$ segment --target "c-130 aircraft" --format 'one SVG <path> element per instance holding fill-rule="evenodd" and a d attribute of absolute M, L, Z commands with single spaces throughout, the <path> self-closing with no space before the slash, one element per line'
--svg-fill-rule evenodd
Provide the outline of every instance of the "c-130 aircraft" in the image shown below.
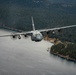
<path fill-rule="evenodd" d="M 21 35 L 23 35 L 25 37 L 29 36 L 27 35 L 31 36 L 31 40 L 37 42 L 41 41 L 43 38 L 42 32 L 43 34 L 43 32 L 56 31 L 63 29 L 74 27 L 76 26 L 76 25 L 65 26 L 56 28 L 46 29 L 36 30 L 35 27 L 33 17 L 31 17 L 32 20 L 32 24 L 33 30 L 31 31 L 24 32 L 11 34 L 9 35 L 1 35 L 0 37 L 5 37 L 12 36 L 12 38 L 16 38 L 21 39 Z M 30 34 L 32 35 L 29 35 Z"/>

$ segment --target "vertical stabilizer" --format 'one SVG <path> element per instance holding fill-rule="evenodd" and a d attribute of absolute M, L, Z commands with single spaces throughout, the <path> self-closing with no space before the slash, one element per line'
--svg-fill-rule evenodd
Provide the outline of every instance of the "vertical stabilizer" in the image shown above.
<path fill-rule="evenodd" d="M 33 32 L 34 30 L 35 32 L 35 27 L 33 17 L 31 17 L 32 21 Z"/>

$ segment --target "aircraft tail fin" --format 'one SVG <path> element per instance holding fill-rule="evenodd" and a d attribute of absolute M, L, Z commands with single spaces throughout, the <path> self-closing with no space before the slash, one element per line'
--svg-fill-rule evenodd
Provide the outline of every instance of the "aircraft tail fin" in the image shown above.
<path fill-rule="evenodd" d="M 33 32 L 34 30 L 35 32 L 35 27 L 33 17 L 31 17 L 32 21 Z"/>

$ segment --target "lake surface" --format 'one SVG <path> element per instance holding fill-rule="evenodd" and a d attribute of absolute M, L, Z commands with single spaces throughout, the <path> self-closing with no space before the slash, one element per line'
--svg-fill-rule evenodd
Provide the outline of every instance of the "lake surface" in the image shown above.
<path fill-rule="evenodd" d="M 52 45 L 53 44 L 43 40 L 42 41 L 37 43 L 38 42 L 35 42 L 31 41 L 30 37 L 26 39 L 23 39 L 23 38 L 20 40 L 16 39 L 18 40 L 14 40 L 10 38 L 12 37 L 0 37 L 0 75 L 76 75 L 76 63 L 67 61 L 68 60 L 62 59 L 59 57 L 55 56 L 51 54 L 47 51 L 48 47 L 51 47 Z M 0 30 L 0 35 L 5 34 L 11 34 L 12 32 L 10 31 Z"/>

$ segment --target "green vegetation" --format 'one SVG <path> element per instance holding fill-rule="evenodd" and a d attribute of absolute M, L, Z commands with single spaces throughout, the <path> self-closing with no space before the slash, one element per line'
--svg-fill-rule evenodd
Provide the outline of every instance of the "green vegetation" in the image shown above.
<path fill-rule="evenodd" d="M 55 31 L 54 35 L 52 32 L 49 32 L 49 35 L 48 33 L 49 37 L 53 38 L 57 38 L 61 40 L 63 42 L 67 41 L 75 43 L 76 41 L 76 27 L 74 28 L 70 28 L 61 30 L 60 32 L 56 31 Z"/>
<path fill-rule="evenodd" d="M 68 4 L 65 0 L 65 3 L 61 3 L 64 1 L 61 1 L 61 2 L 57 0 L 58 1 L 54 1 L 54 3 L 48 2 L 49 0 L 48 1 L 44 0 L 39 0 L 37 1 L 41 1 L 37 3 L 36 1 L 38 0 L 36 0 L 35 1 L 34 3 L 33 0 L 27 1 L 29 0 L 21 1 L 23 0 L 19 1 L 16 2 L 15 0 L 11 1 L 7 0 L 8 1 L 4 0 L 6 1 L 1 1 L 0 6 L 0 26 L 6 25 L 5 26 L 15 29 L 14 28 L 24 31 L 28 31 L 32 30 L 31 21 L 31 16 L 35 17 L 34 18 L 35 24 L 36 29 L 41 29 L 50 28 L 59 27 L 63 26 L 76 24 L 76 5 L 74 0 L 74 3 L 71 3 L 71 0 L 67 2 L 69 2 Z M 58 34 L 58 33 L 56 34 L 52 34 L 51 32 L 51 36 L 49 33 L 49 37 L 59 38 L 60 40 L 65 41 L 76 42 L 76 26 L 75 28 L 71 28 L 62 30 L 62 32 Z"/>
<path fill-rule="evenodd" d="M 31 25 L 31 16 L 33 16 L 35 21 L 36 29 L 51 28 L 56 27 L 69 25 L 76 24 L 76 12 L 75 8 L 76 10 L 76 6 L 75 4 L 71 4 L 71 6 L 70 6 L 67 4 L 62 4 L 56 3 L 58 4 L 45 3 L 45 0 L 44 3 L 40 4 L 35 4 L 37 3 L 32 4 L 32 2 L 30 7 L 30 5 L 28 6 L 29 5 L 25 6 L 13 4 L 7 5 L 2 6 L 4 5 L 0 5 L 0 23 L 4 24 L 4 25 L 18 29 L 25 30 L 25 31 L 28 30 L 32 30 Z"/>
<path fill-rule="evenodd" d="M 68 0 L 68 1 L 53 0 L 49 1 L 51 0 L 11 0 L 13 1 L 9 0 L 0 0 L 0 24 L 1 28 L 3 26 L 9 27 L 13 29 L 15 28 L 23 31 L 27 31 L 32 30 L 31 21 L 31 16 L 35 17 L 34 18 L 36 29 L 52 28 L 59 27 L 63 26 L 76 24 L 76 0 Z M 75 43 L 75 44 L 68 44 L 66 48 L 64 44 L 60 44 L 52 46 L 52 51 L 56 53 L 57 52 L 62 55 L 68 56 L 67 55 L 71 58 L 72 58 L 76 59 L 76 27 L 75 28 L 71 28 L 62 30 L 61 31 L 60 33 L 56 31 L 55 30 L 55 34 L 51 33 L 53 32 L 48 32 L 49 37 L 57 38 L 61 40 L 62 41 L 67 41 Z"/>
<path fill-rule="evenodd" d="M 50 52 L 56 53 L 62 55 L 63 56 L 67 56 L 65 57 L 71 58 L 76 60 L 76 42 L 75 44 L 69 43 L 71 44 L 63 44 L 59 43 L 61 44 L 53 45 Z"/>

